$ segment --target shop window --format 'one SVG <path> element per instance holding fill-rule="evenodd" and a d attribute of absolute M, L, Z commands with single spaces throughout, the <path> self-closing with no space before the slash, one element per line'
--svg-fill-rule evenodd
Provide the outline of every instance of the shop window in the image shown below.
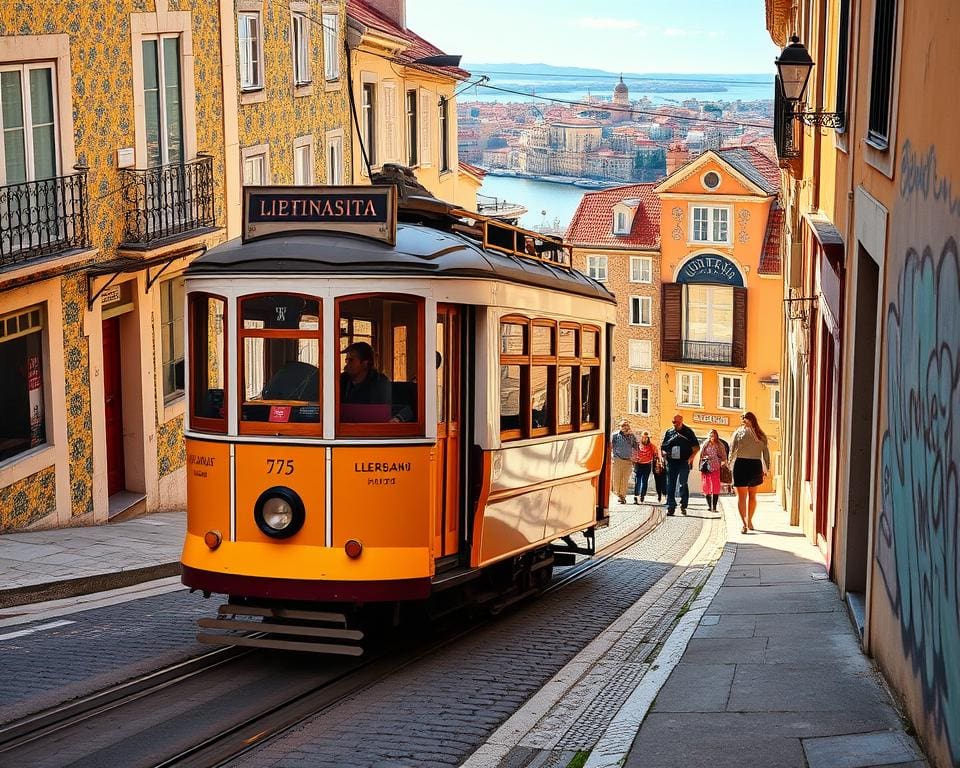
<path fill-rule="evenodd" d="M 226 407 L 225 388 L 226 374 L 225 341 L 225 302 L 223 298 L 193 293 L 190 297 L 190 337 L 192 341 L 190 366 L 191 374 L 191 427 L 197 430 L 226 433 Z"/>
<path fill-rule="evenodd" d="M 383 295 L 342 298 L 337 303 L 338 348 L 341 371 L 337 387 L 338 434 L 365 436 L 422 434 L 424 427 L 422 412 L 424 396 L 423 381 L 423 301 L 416 299 Z"/>
<path fill-rule="evenodd" d="M 184 277 L 179 277 L 161 283 L 160 289 L 161 305 L 161 325 L 160 329 L 162 365 L 162 383 L 164 403 L 167 404 L 182 396 L 184 389 L 184 354 L 183 343 Z"/>
<path fill-rule="evenodd" d="M 319 434 L 321 421 L 320 354 L 321 350 L 320 303 L 318 299 L 292 294 L 265 294 L 242 299 L 240 305 L 240 432 L 248 434 Z"/>
<path fill-rule="evenodd" d="M 0 413 L 4 414 L 0 422 L 0 461 L 6 460 L 44 444 L 46 440 L 44 401 L 45 386 L 43 364 L 43 311 L 39 306 L 0 317 L 0 370 L 5 372 L 0 378 Z"/>

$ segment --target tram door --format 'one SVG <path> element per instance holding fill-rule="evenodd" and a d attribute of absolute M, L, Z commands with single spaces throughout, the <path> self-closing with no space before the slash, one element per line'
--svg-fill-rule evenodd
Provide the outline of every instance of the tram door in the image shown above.
<path fill-rule="evenodd" d="M 437 351 L 437 430 L 438 492 L 435 550 L 440 558 L 457 554 L 459 539 L 459 503 L 460 489 L 459 460 L 461 444 L 460 411 L 460 314 L 458 308 L 450 305 L 439 305 L 437 312 L 436 337 Z"/>

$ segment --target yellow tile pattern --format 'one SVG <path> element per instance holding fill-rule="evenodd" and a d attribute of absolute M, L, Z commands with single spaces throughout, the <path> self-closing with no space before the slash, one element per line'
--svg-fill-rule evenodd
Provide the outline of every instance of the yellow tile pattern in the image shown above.
<path fill-rule="evenodd" d="M 88 340 L 83 334 L 83 312 L 86 301 L 86 282 L 83 274 L 66 276 L 61 281 L 61 292 L 63 308 L 63 332 L 62 341 L 65 353 L 65 389 L 70 483 L 72 504 L 70 513 L 73 517 L 90 514 L 93 510 L 93 452 Z"/>
<path fill-rule="evenodd" d="M 56 491 L 55 468 L 51 466 L 6 487 L 0 488 L 0 533 L 26 528 L 29 525 L 56 510 Z"/>
<path fill-rule="evenodd" d="M 158 463 L 158 473 L 161 478 L 185 466 L 185 446 L 183 438 L 183 431 L 184 419 L 182 415 L 158 426 L 157 441 Z"/>

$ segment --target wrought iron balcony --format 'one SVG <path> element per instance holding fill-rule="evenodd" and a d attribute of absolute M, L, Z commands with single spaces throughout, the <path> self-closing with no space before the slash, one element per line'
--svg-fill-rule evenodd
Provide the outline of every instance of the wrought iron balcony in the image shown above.
<path fill-rule="evenodd" d="M 170 241 L 187 236 L 192 232 L 215 227 L 213 166 L 211 156 L 200 154 L 194 162 L 176 163 L 145 169 L 119 169 L 124 179 L 125 228 L 123 245 L 145 248 L 162 241 Z"/>
<path fill-rule="evenodd" d="M 683 340 L 683 362 L 697 362 L 730 365 L 732 361 L 732 343 L 694 341 Z"/>
<path fill-rule="evenodd" d="M 42 180 L 18 183 L 0 187 L 0 269 L 23 265 L 36 259 L 90 246 L 88 220 L 87 167 L 76 166 L 76 173 Z"/>

